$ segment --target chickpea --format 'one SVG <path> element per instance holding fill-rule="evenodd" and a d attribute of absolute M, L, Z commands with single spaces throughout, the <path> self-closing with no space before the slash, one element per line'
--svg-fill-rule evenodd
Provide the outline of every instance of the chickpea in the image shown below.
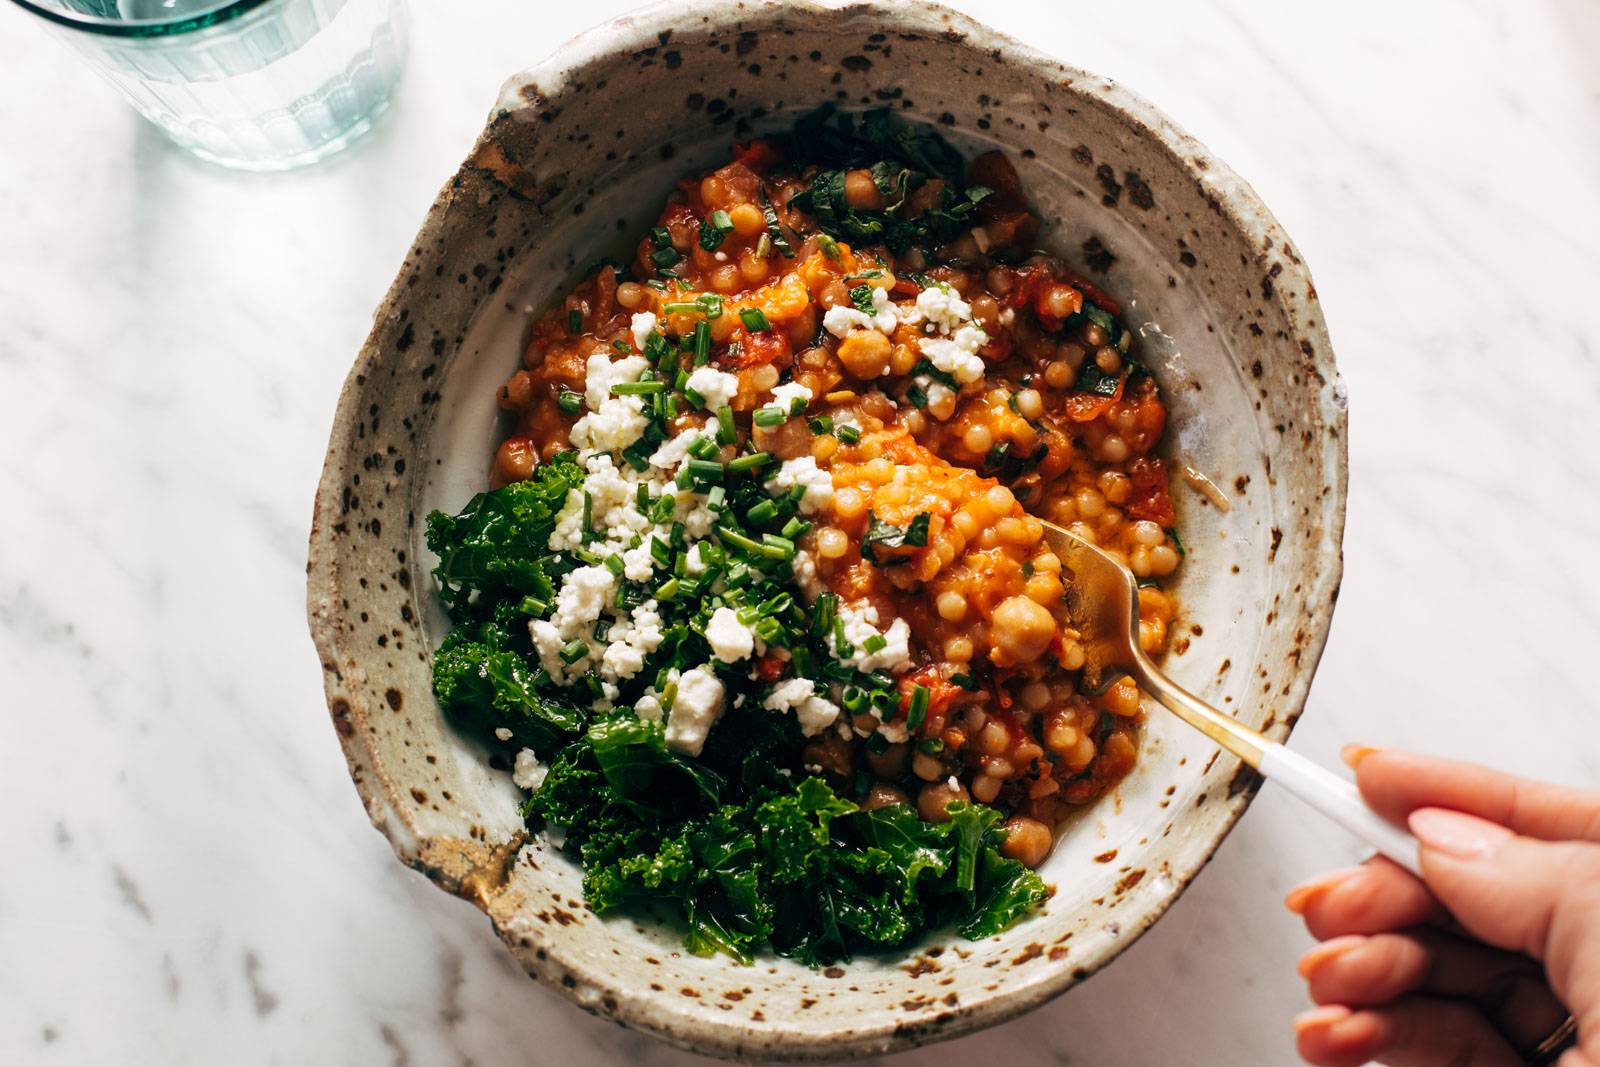
<path fill-rule="evenodd" d="M 1007 820 L 1005 827 L 1006 836 L 1000 847 L 1001 854 L 1016 860 L 1031 868 L 1037 867 L 1047 857 L 1053 846 L 1053 833 L 1046 824 L 1030 817 L 1018 815 Z"/>
<path fill-rule="evenodd" d="M 755 255 L 752 251 L 747 249 L 740 257 L 738 265 L 739 276 L 747 283 L 751 285 L 758 285 L 766 281 L 770 273 L 770 267 L 768 261 Z"/>
<path fill-rule="evenodd" d="M 883 374 L 889 368 L 891 349 L 890 340 L 877 330 L 858 330 L 851 333 L 840 342 L 837 352 L 839 358 L 849 372 L 857 378 L 870 379 Z"/>
<path fill-rule="evenodd" d="M 1071 286 L 1064 284 L 1054 284 L 1045 293 L 1045 305 L 1050 315 L 1057 319 L 1065 319 L 1080 309 L 1082 297 Z"/>
<path fill-rule="evenodd" d="M 970 304 L 972 316 L 986 331 L 992 334 L 999 328 L 1000 303 L 992 296 L 984 293 L 975 297 Z"/>
<path fill-rule="evenodd" d="M 752 237 L 760 233 L 765 227 L 765 221 L 761 210 L 753 203 L 741 203 L 729 209 L 729 216 L 735 232 L 742 237 Z"/>
<path fill-rule="evenodd" d="M 533 391 L 532 376 L 525 370 L 518 370 L 507 382 L 500 391 L 498 398 L 499 406 L 506 410 L 519 410 L 527 405 L 531 400 Z"/>
<path fill-rule="evenodd" d="M 988 775 L 980 775 L 973 781 L 971 789 L 973 798 L 983 803 L 990 803 L 997 797 L 1003 784 L 1002 780 Z"/>
<path fill-rule="evenodd" d="M 919 751 L 913 756 L 911 766 L 912 772 L 919 778 L 925 781 L 933 781 L 945 776 L 946 772 L 941 762 L 932 756 Z"/>
<path fill-rule="evenodd" d="M 848 743 L 831 731 L 818 736 L 805 744 L 801 753 L 802 765 L 806 767 L 819 767 L 824 771 L 843 777 L 853 773 L 852 754 Z"/>
<path fill-rule="evenodd" d="M 1122 364 L 1121 354 L 1114 346 L 1104 345 L 1096 349 L 1095 358 L 1097 366 L 1105 374 L 1115 374 L 1120 371 Z"/>
<path fill-rule="evenodd" d="M 988 756 L 998 756 L 1006 750 L 1010 743 L 1010 734 L 1004 724 L 996 720 L 990 720 L 978 731 L 973 741 L 974 746 L 980 754 Z"/>
<path fill-rule="evenodd" d="M 721 266 L 712 271 L 710 277 L 711 288 L 719 293 L 725 294 L 737 291 L 741 284 L 741 275 L 738 265 L 730 263 Z M 729 318 L 725 315 L 719 318 Z"/>
<path fill-rule="evenodd" d="M 905 742 L 889 744 L 882 752 L 874 753 L 869 746 L 866 752 L 866 762 L 869 768 L 877 778 L 885 780 L 897 780 L 905 775 L 910 762 L 911 746 Z"/>
<path fill-rule="evenodd" d="M 496 453 L 491 472 L 491 485 L 496 488 L 530 478 L 538 461 L 538 452 L 531 438 L 523 437 L 509 437 L 502 443 Z"/>
<path fill-rule="evenodd" d="M 957 781 L 952 789 L 949 778 L 941 781 L 933 782 L 923 787 L 918 796 L 917 806 L 920 817 L 926 822 L 943 823 L 949 820 L 947 809 L 950 804 L 970 799 L 966 788 Z"/>
<path fill-rule="evenodd" d="M 910 806 L 911 797 L 902 789 L 896 786 L 880 782 L 872 785 L 861 803 L 862 810 L 870 811 L 897 804 Z"/>
<path fill-rule="evenodd" d="M 865 169 L 855 169 L 846 173 L 844 181 L 844 191 L 846 203 L 850 208 L 861 210 L 881 211 L 886 205 L 886 201 L 873 180 L 869 171 Z"/>
<path fill-rule="evenodd" d="M 1044 652 L 1057 633 L 1056 621 L 1049 610 L 1026 596 L 1010 596 L 996 608 L 992 619 L 994 650 L 992 657 L 998 664 L 1011 665 L 1033 662 Z"/>

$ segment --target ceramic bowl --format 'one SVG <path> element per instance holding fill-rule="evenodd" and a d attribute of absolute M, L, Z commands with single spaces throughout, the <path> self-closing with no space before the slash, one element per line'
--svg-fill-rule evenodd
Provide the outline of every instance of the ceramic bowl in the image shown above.
<path fill-rule="evenodd" d="M 1040 914 L 980 943 L 939 935 L 900 958 L 863 960 L 815 971 L 775 958 L 748 966 L 682 953 L 678 933 L 662 925 L 596 916 L 583 907 L 579 869 L 541 838 L 523 836 L 516 788 L 443 720 L 430 693 L 430 651 L 444 631 L 420 533 L 430 508 L 455 509 L 482 488 L 500 428 L 493 392 L 516 366 L 531 311 L 564 290 L 580 267 L 635 240 L 679 175 L 725 159 L 731 140 L 783 124 L 825 100 L 847 107 L 884 106 L 935 125 L 964 149 L 999 146 L 1012 156 L 1047 225 L 1044 241 L 1125 301 L 1143 352 L 1171 400 L 1170 458 L 1210 478 L 1231 505 L 1227 510 L 1179 484 L 1180 524 L 1189 552 L 1178 593 L 1185 612 L 1167 665 L 1180 681 L 1279 740 L 1303 707 L 1337 594 L 1346 475 L 1344 399 L 1309 273 L 1287 236 L 1241 178 L 1139 97 L 931 3 L 717 1 L 658 5 L 593 30 L 508 82 L 482 136 L 430 210 L 343 389 L 316 504 L 309 568 L 309 612 L 334 723 L 367 812 L 404 862 L 483 909 L 521 965 L 587 1010 L 700 1052 L 745 1058 L 834 1059 L 904 1048 L 998 1023 L 1061 993 L 1116 957 L 1161 915 L 1209 858 L 1256 791 L 1255 776 L 1158 710 L 1152 711 L 1138 769 L 1069 828 L 1041 873 L 1057 889 Z"/>

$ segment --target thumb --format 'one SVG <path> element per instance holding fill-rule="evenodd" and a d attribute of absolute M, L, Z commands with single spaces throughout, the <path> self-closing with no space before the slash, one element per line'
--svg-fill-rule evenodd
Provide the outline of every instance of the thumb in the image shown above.
<path fill-rule="evenodd" d="M 1409 813 L 1408 824 L 1421 843 L 1421 865 L 1427 886 L 1463 926 L 1479 939 L 1502 948 L 1522 952 L 1544 962 L 1553 989 L 1576 1015 L 1600 1014 L 1600 845 L 1584 842 L 1552 842 L 1520 836 L 1494 822 L 1442 808 L 1420 808 Z"/>

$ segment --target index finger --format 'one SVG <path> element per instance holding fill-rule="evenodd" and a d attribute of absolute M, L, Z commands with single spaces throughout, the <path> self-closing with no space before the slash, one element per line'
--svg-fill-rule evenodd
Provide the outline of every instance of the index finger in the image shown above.
<path fill-rule="evenodd" d="M 1410 812 L 1420 807 L 1442 807 L 1464 812 L 1495 822 L 1525 836 L 1551 840 L 1575 840 L 1600 842 L 1600 792 L 1554 785 L 1513 776 L 1475 764 L 1440 759 L 1395 749 L 1347 746 L 1345 760 L 1354 768 L 1358 785 L 1367 804 L 1384 817 L 1403 825 Z"/>

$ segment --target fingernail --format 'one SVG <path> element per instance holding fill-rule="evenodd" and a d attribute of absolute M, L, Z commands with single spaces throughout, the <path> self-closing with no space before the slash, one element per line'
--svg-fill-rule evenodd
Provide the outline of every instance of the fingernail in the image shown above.
<path fill-rule="evenodd" d="M 1284 902 L 1286 908 L 1296 914 L 1304 914 L 1305 910 L 1315 898 L 1353 875 L 1362 871 L 1363 867 L 1352 867 L 1328 872 L 1294 887 L 1286 896 Z"/>
<path fill-rule="evenodd" d="M 1313 971 L 1324 963 L 1341 955 L 1365 943 L 1367 939 L 1361 935 L 1344 935 L 1319 943 L 1303 955 L 1297 965 L 1297 970 L 1302 978 L 1309 979 Z"/>
<path fill-rule="evenodd" d="M 1410 813 L 1407 825 L 1424 846 L 1459 859 L 1472 860 L 1488 856 L 1502 843 L 1513 835 L 1509 830 L 1495 823 L 1459 812 L 1438 808 L 1421 808 Z"/>
<path fill-rule="evenodd" d="M 1312 1030 L 1332 1025 L 1342 1021 L 1351 1015 L 1351 1010 L 1347 1007 L 1339 1005 L 1328 1005 L 1301 1013 L 1293 1018 L 1293 1026 L 1297 1036 Z"/>
<path fill-rule="evenodd" d="M 1341 750 L 1341 758 L 1352 770 L 1356 769 L 1359 762 L 1367 756 L 1379 750 L 1377 747 L 1363 744 L 1347 744 Z"/>

